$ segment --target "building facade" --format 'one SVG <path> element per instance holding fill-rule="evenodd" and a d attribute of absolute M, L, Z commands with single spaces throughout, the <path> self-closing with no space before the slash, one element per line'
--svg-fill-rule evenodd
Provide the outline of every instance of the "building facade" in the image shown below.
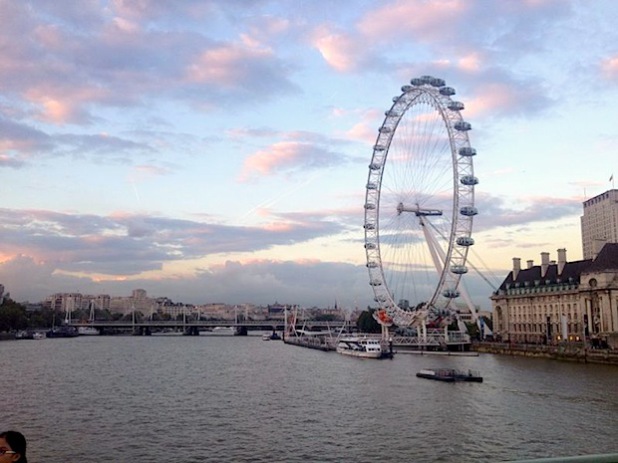
<path fill-rule="evenodd" d="M 618 243 L 618 189 L 613 189 L 587 200 L 583 204 L 583 215 L 581 218 L 581 227 L 583 254 L 583 259 L 592 259 L 599 251 L 602 246 L 606 243 Z"/>
<path fill-rule="evenodd" d="M 504 342 L 551 344 L 566 341 L 588 341 L 595 345 L 610 344 L 618 348 L 618 243 L 606 243 L 594 258 L 567 263 L 565 249 L 558 249 L 558 261 L 550 261 L 548 252 L 541 253 L 541 265 L 534 265 L 533 261 L 529 261 L 526 269 L 521 268 L 521 258 L 513 258 L 513 267 L 498 289 L 490 298 L 492 302 L 494 335 Z"/>

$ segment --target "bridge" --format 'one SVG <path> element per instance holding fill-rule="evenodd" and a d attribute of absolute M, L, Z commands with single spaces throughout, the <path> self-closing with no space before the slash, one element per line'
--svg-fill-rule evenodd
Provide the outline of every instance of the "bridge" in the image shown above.
<path fill-rule="evenodd" d="M 190 320 L 138 320 L 116 321 L 67 321 L 65 325 L 77 328 L 93 328 L 98 330 L 100 334 L 109 334 L 130 331 L 134 334 L 148 335 L 154 332 L 180 331 L 188 335 L 199 335 L 199 331 L 210 331 L 216 328 L 234 328 L 235 334 L 246 335 L 249 330 L 274 331 L 282 331 L 285 327 L 285 320 L 269 320 Z M 318 331 L 329 330 L 339 330 L 346 325 L 346 321 L 322 321 L 300 320 L 295 324 L 299 328 Z"/>

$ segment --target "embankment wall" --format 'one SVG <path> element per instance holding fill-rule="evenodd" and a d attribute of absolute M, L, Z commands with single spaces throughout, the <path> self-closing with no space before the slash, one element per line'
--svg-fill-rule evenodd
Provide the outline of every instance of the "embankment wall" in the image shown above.
<path fill-rule="evenodd" d="M 552 346 L 521 344 L 477 342 L 472 344 L 472 350 L 481 353 L 487 353 L 503 355 L 514 355 L 528 357 L 547 358 L 564 361 L 571 361 L 575 362 L 614 365 L 618 366 L 618 351 L 611 349 L 593 349 L 580 345 L 558 345 Z"/>

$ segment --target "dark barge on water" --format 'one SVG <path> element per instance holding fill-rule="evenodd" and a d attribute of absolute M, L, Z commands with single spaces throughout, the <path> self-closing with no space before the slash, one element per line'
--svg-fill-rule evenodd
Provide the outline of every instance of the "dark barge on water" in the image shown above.
<path fill-rule="evenodd" d="M 417 377 L 439 381 L 448 382 L 483 382 L 483 377 L 470 370 L 466 372 L 454 369 L 422 369 L 416 375 Z"/>

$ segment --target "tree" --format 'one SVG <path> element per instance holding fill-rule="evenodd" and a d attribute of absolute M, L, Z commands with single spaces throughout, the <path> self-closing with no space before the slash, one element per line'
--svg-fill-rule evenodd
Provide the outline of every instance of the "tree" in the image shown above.
<path fill-rule="evenodd" d="M 24 306 L 15 302 L 10 299 L 5 299 L 0 307 L 0 332 L 5 331 L 22 330 L 28 328 L 28 319 L 26 315 L 26 310 Z"/>
<path fill-rule="evenodd" d="M 47 309 L 42 310 L 37 310 L 29 313 L 29 328 L 51 328 L 53 325 L 55 316 L 54 311 Z"/>
<path fill-rule="evenodd" d="M 357 327 L 361 332 L 368 333 L 377 333 L 381 332 L 381 328 L 378 322 L 374 319 L 373 314 L 374 310 L 368 309 L 370 310 L 363 311 L 359 316 L 357 322 Z"/>

